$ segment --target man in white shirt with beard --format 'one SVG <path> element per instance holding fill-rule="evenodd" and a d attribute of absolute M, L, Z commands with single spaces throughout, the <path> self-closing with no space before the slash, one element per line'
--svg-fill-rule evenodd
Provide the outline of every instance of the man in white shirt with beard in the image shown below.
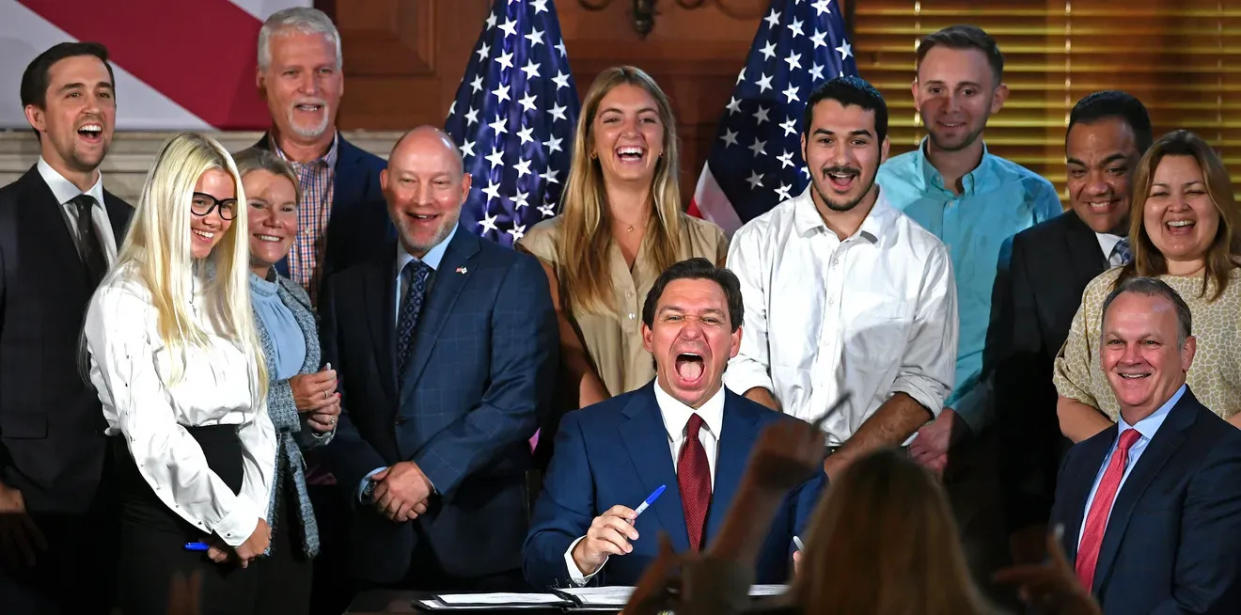
<path fill-rule="evenodd" d="M 745 305 L 745 336 L 724 377 L 728 387 L 763 405 L 808 420 L 826 412 L 841 395 L 852 394 L 850 398 L 823 421 L 829 451 L 824 470 L 832 477 L 860 454 L 882 446 L 899 445 L 940 412 L 953 383 L 958 334 L 956 291 L 947 248 L 934 236 L 888 204 L 874 182 L 877 169 L 888 153 L 886 102 L 868 82 L 856 77 L 840 77 L 824 83 L 809 97 L 803 122 L 802 153 L 813 181 L 804 192 L 744 225 L 733 238 L 726 265 L 740 278 Z"/>

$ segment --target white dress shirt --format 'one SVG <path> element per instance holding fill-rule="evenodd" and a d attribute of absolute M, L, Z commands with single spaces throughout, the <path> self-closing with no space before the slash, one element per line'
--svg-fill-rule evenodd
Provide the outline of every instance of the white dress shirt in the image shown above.
<path fill-rule="evenodd" d="M 117 246 L 104 201 L 101 173 L 91 188 L 84 192 L 50 166 L 41 156 L 36 165 L 37 170 L 61 206 L 61 212 L 65 219 L 74 241 L 74 246 L 78 245 L 77 206 L 69 202 L 81 194 L 86 194 L 94 198 L 95 202 L 91 210 L 92 219 L 96 228 L 97 236 L 102 246 L 108 267 L 116 261 Z"/>
<path fill-rule="evenodd" d="M 146 286 L 131 268 L 124 267 L 108 274 L 89 304 L 84 333 L 90 357 L 90 378 L 100 397 L 108 435 L 123 434 L 140 473 L 165 505 L 203 532 L 215 534 L 231 547 L 241 545 L 253 532 L 260 517 L 266 519 L 277 448 L 274 428 L 254 377 L 253 366 L 242 347 L 216 333 L 207 316 L 201 282 L 195 280 L 191 315 L 209 335 L 206 347 L 190 346 L 181 352 L 183 368 L 179 370 L 158 332 L 157 313 Z M 244 475 L 241 491 L 235 494 L 207 464 L 200 446 L 184 427 L 235 424 L 242 447 Z"/>
<path fill-rule="evenodd" d="M 905 392 L 937 417 L 953 384 L 959 325 L 953 272 L 947 249 L 937 238 L 888 204 L 882 192 L 857 232 L 842 241 L 826 227 L 811 198 L 809 189 L 744 225 L 732 238 L 727 264 L 740 280 L 745 310 L 740 351 L 730 362 L 723 379 L 730 389 L 743 393 L 756 386 L 770 389 L 786 413 L 808 421 L 821 416 L 845 391 L 852 392 L 851 401 L 823 421 L 829 445 L 842 445 L 893 393 Z"/>
<path fill-rule="evenodd" d="M 1114 249 L 1116 245 L 1123 237 L 1109 233 L 1100 233 L 1096 232 L 1096 237 L 1099 243 L 1105 259 L 1111 267 L 1124 265 L 1118 254 L 1114 254 Z"/>
<path fill-rule="evenodd" d="M 687 424 L 692 414 L 696 413 L 703 419 L 703 425 L 699 428 L 698 438 L 704 449 L 708 462 L 710 478 L 713 487 L 716 471 L 716 461 L 723 417 L 725 395 L 723 386 L 696 410 L 684 404 L 662 389 L 657 380 L 654 386 L 654 392 L 665 427 L 673 466 L 675 472 L 679 463 L 679 453 L 687 438 Z M 572 556 L 573 550 L 585 536 L 581 536 L 570 544 L 564 555 L 571 581 L 578 586 L 584 585 L 606 565 L 606 561 L 589 574 L 582 574 Z M 617 503 L 635 507 L 640 503 Z"/>

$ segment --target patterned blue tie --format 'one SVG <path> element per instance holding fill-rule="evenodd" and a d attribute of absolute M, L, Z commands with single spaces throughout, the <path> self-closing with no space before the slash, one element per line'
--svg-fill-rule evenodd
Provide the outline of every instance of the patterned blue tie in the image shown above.
<path fill-rule="evenodd" d="M 406 366 L 412 349 L 417 322 L 424 302 L 429 279 L 433 270 L 422 261 L 412 260 L 406 264 L 402 271 L 402 279 L 406 284 L 400 307 L 396 333 L 397 343 L 398 375 L 403 379 Z"/>
<path fill-rule="evenodd" d="M 1132 261 L 1132 252 L 1131 252 L 1128 238 L 1122 238 L 1114 245 L 1112 257 L 1109 261 L 1112 266 L 1118 266 L 1127 264 Z"/>

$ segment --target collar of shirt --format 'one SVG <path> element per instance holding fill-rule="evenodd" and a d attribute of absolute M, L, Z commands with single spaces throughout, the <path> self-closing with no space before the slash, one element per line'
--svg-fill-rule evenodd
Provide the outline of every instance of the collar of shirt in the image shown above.
<path fill-rule="evenodd" d="M 268 142 L 271 150 L 275 152 L 284 160 L 294 165 L 306 165 L 314 163 L 319 163 L 328 168 L 334 168 L 338 157 L 339 132 L 334 133 L 332 144 L 326 153 L 318 158 L 305 162 L 299 162 L 289 159 L 280 147 L 274 135 L 268 132 Z"/>
<path fill-rule="evenodd" d="M 718 440 L 721 433 L 724 407 L 725 389 L 722 384 L 717 392 L 697 409 L 689 407 L 662 389 L 657 379 L 654 384 L 654 392 L 658 406 L 660 410 L 668 436 L 671 441 L 677 441 L 683 437 L 689 419 L 692 414 L 697 413 L 703 420 L 706 427 Z"/>
<path fill-rule="evenodd" d="M 962 195 L 972 196 L 979 192 L 996 183 L 997 176 L 992 169 L 992 158 L 987 147 L 984 142 L 982 154 L 979 164 L 961 178 L 962 188 Z M 918 187 L 925 192 L 930 186 L 945 192 L 953 191 L 944 185 L 943 177 L 930 161 L 926 153 L 929 137 L 924 137 L 912 158 L 914 166 L 921 169 L 921 173 L 914 175 L 923 183 Z"/>
<path fill-rule="evenodd" d="M 811 194 L 814 184 L 810 184 L 796 199 L 793 210 L 795 230 L 800 237 L 806 237 L 818 232 L 829 233 L 833 238 L 837 236 L 826 225 L 818 211 Z M 881 234 L 887 226 L 890 219 L 897 215 L 897 211 L 889 205 L 881 188 L 875 202 L 856 232 L 841 242 L 859 237 L 876 244 Z"/>
<path fill-rule="evenodd" d="M 1154 412 L 1133 425 L 1129 425 L 1122 414 L 1118 417 L 1117 441 L 1119 441 L 1119 435 L 1129 429 L 1137 429 L 1142 436 L 1139 441 L 1143 446 L 1153 438 L 1173 408 L 1183 396 L 1187 388 L 1187 384 L 1182 384 L 1169 400 L 1162 405 Z M 1131 448 L 1131 459 L 1133 457 Z M 1139 444 L 1135 443 L 1135 447 Z"/>
<path fill-rule="evenodd" d="M 1096 232 L 1095 234 L 1102 250 L 1103 254 L 1105 260 L 1110 260 L 1114 247 L 1123 237 L 1109 233 L 1100 233 Z"/>
<path fill-rule="evenodd" d="M 57 171 L 40 156 L 36 166 L 39 173 L 57 200 L 62 205 L 81 194 L 86 194 L 94 198 L 97 204 L 103 208 L 104 200 L 102 184 L 102 173 L 100 173 L 95 183 L 86 191 L 81 190 Z"/>
<path fill-rule="evenodd" d="M 434 246 L 420 259 L 406 252 L 402 244 L 398 239 L 397 246 L 397 255 L 395 276 L 398 278 L 406 265 L 412 261 L 419 260 L 430 267 L 434 271 L 438 269 L 448 246 L 454 237 L 458 229 L 458 225 L 454 225 L 449 233 L 444 239 Z"/>

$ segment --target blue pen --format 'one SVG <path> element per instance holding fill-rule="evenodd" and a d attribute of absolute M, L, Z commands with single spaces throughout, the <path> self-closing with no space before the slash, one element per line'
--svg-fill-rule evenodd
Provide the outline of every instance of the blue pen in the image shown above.
<path fill-rule="evenodd" d="M 195 542 L 189 542 L 184 545 L 184 549 L 188 551 L 200 551 L 204 552 L 209 550 L 209 545 L 204 542 L 199 541 Z"/>
<path fill-rule="evenodd" d="M 665 490 L 667 486 L 662 484 L 652 492 L 635 510 L 635 519 L 653 504 Z"/>

